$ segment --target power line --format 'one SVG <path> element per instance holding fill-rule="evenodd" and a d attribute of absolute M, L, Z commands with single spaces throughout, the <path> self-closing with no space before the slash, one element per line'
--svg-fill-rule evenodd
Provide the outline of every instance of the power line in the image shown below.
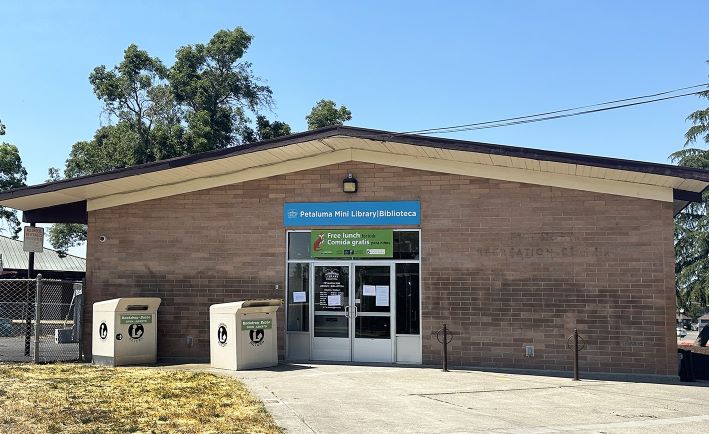
<path fill-rule="evenodd" d="M 699 87 L 709 86 L 709 82 L 700 84 L 652 94 L 621 99 L 600 103 L 530 115 L 501 119 L 490 121 L 435 128 L 407 131 L 396 134 L 419 134 L 423 135 L 434 134 L 443 134 L 457 132 L 492 128 L 544 121 L 587 114 L 646 104 L 683 97 L 700 94 L 704 91 L 693 92 L 657 98 L 657 97 Z M 617 104 L 623 102 L 636 101 L 625 104 Z M 600 107 L 590 110 L 582 110 L 594 107 Z M 610 107 L 603 107 L 611 105 Z"/>
<path fill-rule="evenodd" d="M 702 91 L 696 92 L 688 93 L 649 100 L 608 107 L 558 115 L 531 119 L 525 119 L 517 121 L 499 123 L 495 124 L 468 127 L 453 129 L 448 129 L 444 131 L 435 131 L 423 133 L 418 133 L 423 135 L 428 134 L 457 132 L 500 127 L 521 124 L 538 122 L 542 121 L 562 118 L 576 116 L 593 113 L 611 110 L 650 103 L 694 95 L 699 95 Z"/>

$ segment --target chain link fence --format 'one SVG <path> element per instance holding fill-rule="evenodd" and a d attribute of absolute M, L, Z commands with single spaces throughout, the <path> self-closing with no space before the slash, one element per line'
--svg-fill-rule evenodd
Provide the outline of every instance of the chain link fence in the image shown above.
<path fill-rule="evenodd" d="M 82 352 L 81 331 L 83 315 L 83 286 L 81 282 L 49 279 L 43 279 L 39 276 L 35 279 L 0 279 L 0 361 L 29 362 L 71 361 L 80 359 Z"/>

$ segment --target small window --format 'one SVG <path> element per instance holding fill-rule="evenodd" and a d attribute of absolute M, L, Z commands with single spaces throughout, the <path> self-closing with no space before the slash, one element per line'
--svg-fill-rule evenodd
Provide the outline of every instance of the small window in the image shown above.
<path fill-rule="evenodd" d="M 296 331 L 307 332 L 309 329 L 309 296 L 308 292 L 309 284 L 309 263 L 292 263 L 288 265 L 287 302 L 288 306 L 287 331 Z"/>
<path fill-rule="evenodd" d="M 420 328 L 419 301 L 420 297 L 419 282 L 419 263 L 398 263 L 396 267 L 396 334 L 409 334 L 416 335 L 420 334 Z"/>
<path fill-rule="evenodd" d="M 419 231 L 393 231 L 394 253 L 394 259 L 405 260 L 419 260 Z"/>
<path fill-rule="evenodd" d="M 289 232 L 288 255 L 288 259 L 310 259 L 310 232 Z"/>

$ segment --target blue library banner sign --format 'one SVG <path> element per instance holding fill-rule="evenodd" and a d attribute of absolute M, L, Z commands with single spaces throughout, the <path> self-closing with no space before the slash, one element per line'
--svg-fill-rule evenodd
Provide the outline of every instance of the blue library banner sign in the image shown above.
<path fill-rule="evenodd" d="M 420 225 L 420 201 L 388 201 L 386 202 L 312 202 L 284 203 L 284 226 L 385 226 Z"/>

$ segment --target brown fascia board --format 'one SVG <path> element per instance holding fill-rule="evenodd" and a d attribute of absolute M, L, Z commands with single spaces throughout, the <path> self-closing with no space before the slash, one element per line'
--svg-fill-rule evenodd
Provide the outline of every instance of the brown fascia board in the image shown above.
<path fill-rule="evenodd" d="M 50 192 L 164 170 L 285 146 L 292 144 L 338 136 L 344 136 L 386 142 L 391 142 L 461 151 L 582 165 L 653 174 L 709 182 L 709 170 L 655 163 L 544 150 L 443 138 L 392 132 L 345 126 L 332 126 L 320 129 L 229 148 L 206 152 L 123 168 L 101 173 L 10 190 L 0 193 L 0 200 L 4 200 Z"/>
<path fill-rule="evenodd" d="M 85 200 L 76 202 L 69 203 L 23 211 L 22 217 L 22 221 L 26 223 L 73 223 L 88 224 L 87 204 Z"/>

